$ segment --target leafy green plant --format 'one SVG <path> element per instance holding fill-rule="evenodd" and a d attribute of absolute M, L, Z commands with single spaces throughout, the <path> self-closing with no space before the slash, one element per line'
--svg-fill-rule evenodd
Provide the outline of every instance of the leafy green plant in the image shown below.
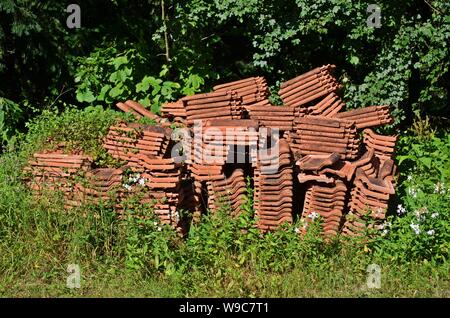
<path fill-rule="evenodd" d="M 14 138 L 14 134 L 17 134 L 17 126 L 22 116 L 22 110 L 19 105 L 8 99 L 0 97 L 0 143 L 2 146 L 2 148 L 13 142 Z M 1 147 L 0 152 L 1 154 Z"/>
<path fill-rule="evenodd" d="M 95 161 L 107 160 L 108 157 L 101 141 L 112 124 L 121 119 L 122 113 L 111 110 L 106 110 L 99 106 L 94 107 L 88 107 L 83 110 L 78 110 L 70 106 L 63 112 L 46 110 L 32 121 L 27 124 L 29 130 L 24 139 L 24 148 L 28 155 L 35 151 L 46 149 L 54 149 L 59 147 L 68 152 L 73 151 L 82 151 L 86 154 L 92 156 Z"/>
<path fill-rule="evenodd" d="M 79 59 L 79 67 L 75 79 L 77 86 L 76 94 L 78 102 L 84 102 L 91 103 L 95 101 L 109 104 L 130 99 L 136 100 L 143 105 L 150 108 L 154 113 L 158 112 L 160 104 L 167 101 L 173 101 L 180 93 L 185 94 L 192 94 L 198 91 L 203 84 L 203 80 L 199 75 L 195 74 L 182 75 L 180 79 L 183 85 L 166 79 L 169 72 L 169 67 L 164 64 L 157 77 L 148 75 L 144 71 L 148 63 L 147 59 L 135 49 L 129 49 L 119 53 L 114 47 L 104 49 L 97 49 L 87 57 Z"/>

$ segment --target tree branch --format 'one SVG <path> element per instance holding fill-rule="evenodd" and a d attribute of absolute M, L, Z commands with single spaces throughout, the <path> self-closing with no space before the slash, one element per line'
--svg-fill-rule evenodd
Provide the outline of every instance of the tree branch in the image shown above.
<path fill-rule="evenodd" d="M 166 21 L 165 5 L 164 0 L 161 0 L 161 14 L 163 23 L 164 31 L 165 49 L 165 54 L 167 62 L 169 62 L 172 60 L 170 59 L 169 46 L 168 33 Z"/>

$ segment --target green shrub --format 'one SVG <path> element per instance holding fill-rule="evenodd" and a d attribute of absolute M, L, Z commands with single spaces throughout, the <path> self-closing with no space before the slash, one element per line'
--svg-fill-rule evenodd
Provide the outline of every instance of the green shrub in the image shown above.
<path fill-rule="evenodd" d="M 391 259 L 444 261 L 449 259 L 450 255 L 450 139 L 450 133 L 443 132 L 439 135 L 419 129 L 420 125 L 415 125 L 417 133 L 411 133 L 401 137 L 399 143 L 399 152 L 398 159 L 400 172 L 400 183 L 397 187 L 398 195 L 398 201 L 394 214 L 385 222 L 385 226 L 382 230 L 383 235 L 377 237 L 377 252 Z"/>
<path fill-rule="evenodd" d="M 88 107 L 83 110 L 79 110 L 70 106 L 62 112 L 46 110 L 39 116 L 34 119 L 27 124 L 28 132 L 24 139 L 22 148 L 26 155 L 31 155 L 32 152 L 48 149 L 54 149 L 59 147 L 63 144 L 62 149 L 68 152 L 75 151 L 82 151 L 86 154 L 92 156 L 93 160 L 98 161 L 107 160 L 108 158 L 106 151 L 102 146 L 102 139 L 106 134 L 111 125 L 121 118 L 125 118 L 126 114 L 107 109 L 106 110 L 100 106 Z"/>

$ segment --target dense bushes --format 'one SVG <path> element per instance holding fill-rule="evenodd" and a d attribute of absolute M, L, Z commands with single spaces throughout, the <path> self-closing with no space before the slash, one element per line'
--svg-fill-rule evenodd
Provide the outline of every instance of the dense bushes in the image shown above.
<path fill-rule="evenodd" d="M 400 139 L 399 146 L 399 163 L 401 182 L 398 187 L 398 203 L 393 212 L 396 216 L 391 216 L 385 224 L 384 235 L 378 238 L 379 244 L 378 249 L 380 253 L 394 259 L 424 259 L 440 261 L 449 260 L 450 254 L 450 132 L 438 134 L 422 129 L 427 121 L 416 121 L 414 130 Z"/>
<path fill-rule="evenodd" d="M 159 102 L 176 97 L 178 93 L 185 94 L 193 93 L 203 84 L 208 88 L 218 82 L 259 74 L 266 76 L 274 92 L 280 80 L 285 80 L 321 64 L 333 63 L 338 66 L 338 75 L 345 86 L 345 98 L 351 108 L 373 104 L 393 105 L 396 124 L 412 122 L 415 111 L 430 115 L 448 117 L 449 73 L 450 6 L 443 0 L 423 1 L 417 0 L 377 1 L 382 16 L 380 29 L 366 25 L 370 14 L 367 10 L 370 1 L 352 2 L 344 0 L 322 0 L 311 3 L 305 0 L 261 1 L 215 1 L 193 0 L 188 1 L 166 0 L 163 20 L 160 1 L 141 1 L 131 4 L 125 1 L 82 1 L 82 28 L 75 30 L 68 29 L 65 24 L 67 16 L 64 3 L 56 4 L 51 1 L 22 0 L 16 1 L 7 0 L 0 4 L 0 96 L 0 112 L 5 118 L 20 116 L 16 109 L 22 109 L 24 121 L 50 105 L 63 107 L 63 103 L 85 106 L 94 101 L 107 105 L 121 99 L 136 98 L 156 110 Z M 0 116 L 0 135 L 24 126 L 17 122 L 8 121 L 3 124 Z"/>

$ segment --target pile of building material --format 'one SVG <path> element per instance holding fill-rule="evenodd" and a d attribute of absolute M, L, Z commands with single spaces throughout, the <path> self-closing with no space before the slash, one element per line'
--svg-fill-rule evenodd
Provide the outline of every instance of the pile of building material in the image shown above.
<path fill-rule="evenodd" d="M 190 210 L 193 222 L 200 222 L 204 213 L 216 213 L 222 206 L 228 206 L 231 218 L 239 215 L 246 200 L 247 187 L 253 187 L 256 224 L 263 231 L 273 230 L 285 223 L 291 224 L 299 220 L 305 229 L 318 218 L 322 220 L 325 235 L 334 235 L 341 232 L 347 235 L 357 235 L 364 232 L 369 224 L 380 222 L 385 218 L 389 202 L 395 192 L 396 169 L 393 159 L 397 136 L 383 136 L 370 129 L 393 122 L 387 106 L 373 106 L 345 111 L 345 104 L 338 95 L 341 86 L 333 75 L 334 65 L 325 65 L 282 83 L 279 93 L 284 105 L 272 105 L 269 100 L 268 84 L 263 77 L 253 77 L 214 86 L 213 91 L 184 97 L 176 101 L 162 104 L 160 117 L 150 112 L 138 103 L 131 101 L 116 104 L 118 108 L 133 115 L 138 120 L 143 117 L 153 120 L 157 126 L 123 123 L 112 125 L 102 145 L 115 158 L 124 163 L 121 168 L 92 168 L 88 157 L 80 155 L 36 154 L 27 170 L 33 173 L 29 182 L 32 189 L 37 190 L 45 182 L 54 188 L 62 180 L 64 192 L 71 175 L 84 170 L 87 185 L 75 184 L 76 193 L 85 200 L 106 200 L 112 191 L 121 192 L 116 206 L 119 211 L 123 200 L 134 192 L 142 193 L 141 203 L 153 203 L 153 212 L 165 223 L 178 228 L 183 221 L 179 211 Z M 178 133 L 167 126 L 183 128 L 182 141 L 170 139 Z M 68 205 L 80 200 L 68 195 Z"/>

